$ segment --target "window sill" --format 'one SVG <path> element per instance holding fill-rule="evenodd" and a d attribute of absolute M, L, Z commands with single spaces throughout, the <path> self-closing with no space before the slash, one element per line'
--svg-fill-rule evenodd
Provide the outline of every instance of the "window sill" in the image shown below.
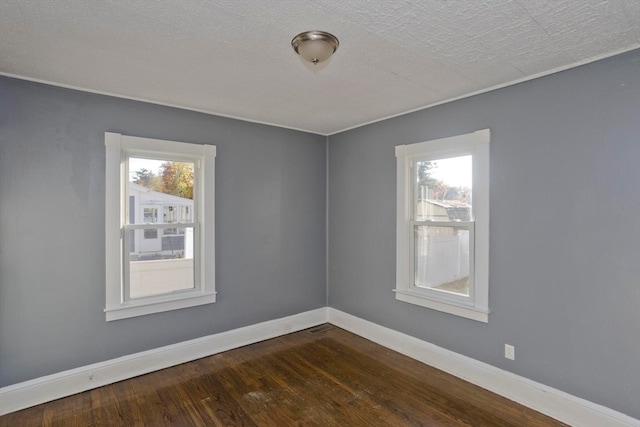
<path fill-rule="evenodd" d="M 394 289 L 396 299 L 405 302 L 436 310 L 450 314 L 485 323 L 488 323 L 488 319 L 489 311 L 481 308 L 453 303 L 448 301 L 437 300 L 409 290 L 399 289 Z"/>
<path fill-rule="evenodd" d="M 216 293 L 203 294 L 198 291 L 197 295 L 189 294 L 182 298 L 163 301 L 127 303 L 114 307 L 105 308 L 106 317 L 106 321 L 111 321 L 161 312 L 174 310 L 212 303 L 216 302 Z"/>

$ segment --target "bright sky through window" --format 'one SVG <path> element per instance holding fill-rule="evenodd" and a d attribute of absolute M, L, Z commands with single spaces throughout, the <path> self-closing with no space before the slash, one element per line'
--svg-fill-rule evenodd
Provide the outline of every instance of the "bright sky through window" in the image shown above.
<path fill-rule="evenodd" d="M 159 173 L 160 166 L 166 161 L 162 160 L 157 160 L 149 159 L 137 158 L 129 157 L 129 181 L 135 182 L 135 172 L 143 169 L 147 169 L 155 174 Z"/>
<path fill-rule="evenodd" d="M 452 187 L 472 187 L 472 156 L 462 156 L 445 159 L 436 160 L 437 166 L 430 170 L 432 178 L 439 180 Z"/>

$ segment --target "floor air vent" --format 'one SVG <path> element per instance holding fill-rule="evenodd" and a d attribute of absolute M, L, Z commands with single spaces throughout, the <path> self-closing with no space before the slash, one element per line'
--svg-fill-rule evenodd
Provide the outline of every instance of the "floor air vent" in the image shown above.
<path fill-rule="evenodd" d="M 328 330 L 332 329 L 332 326 L 328 324 L 326 324 L 308 330 L 309 333 L 312 334 L 316 334 L 328 331 Z"/>

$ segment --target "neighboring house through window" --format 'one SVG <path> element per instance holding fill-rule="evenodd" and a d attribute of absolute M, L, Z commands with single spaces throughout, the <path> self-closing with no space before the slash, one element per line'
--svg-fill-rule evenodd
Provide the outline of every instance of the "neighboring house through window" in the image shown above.
<path fill-rule="evenodd" d="M 414 144 L 396 146 L 397 170 L 397 226 L 396 299 L 483 322 L 488 322 L 489 206 L 489 153 L 490 131 L 486 129 L 473 133 Z"/>
<path fill-rule="evenodd" d="M 216 146 L 201 145 L 128 136 L 114 133 L 105 133 L 106 161 L 106 317 L 108 321 L 215 302 L 214 205 L 214 177 Z"/>

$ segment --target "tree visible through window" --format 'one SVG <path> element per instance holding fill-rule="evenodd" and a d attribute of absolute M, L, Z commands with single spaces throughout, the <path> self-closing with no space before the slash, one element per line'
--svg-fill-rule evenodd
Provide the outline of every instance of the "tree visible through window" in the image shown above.
<path fill-rule="evenodd" d="M 193 199 L 194 171 L 193 163 L 186 162 L 164 161 L 159 161 L 150 159 L 130 158 L 130 165 L 136 167 L 136 165 L 144 165 L 148 167 L 156 167 L 156 171 L 141 167 L 133 172 L 131 177 L 131 181 L 157 192 L 174 195 L 182 198 Z"/>

